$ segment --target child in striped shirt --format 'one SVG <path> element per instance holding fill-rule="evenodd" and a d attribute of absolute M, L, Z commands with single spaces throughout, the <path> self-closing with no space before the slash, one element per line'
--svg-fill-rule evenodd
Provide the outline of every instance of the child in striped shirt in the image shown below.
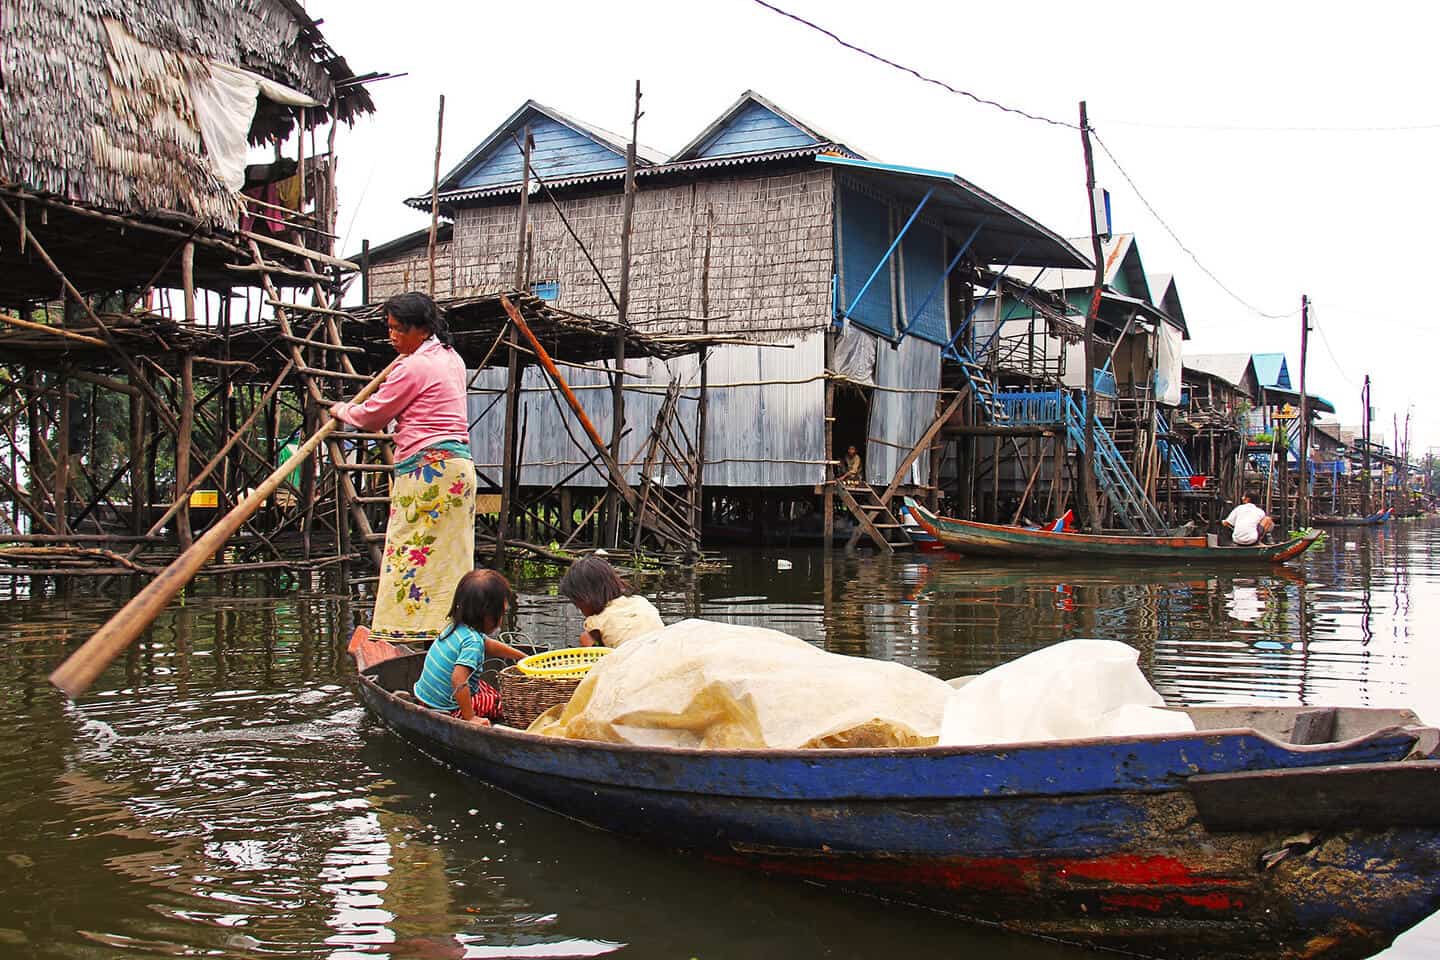
<path fill-rule="evenodd" d="M 496 689 L 480 679 L 480 671 L 487 656 L 518 660 L 524 656 L 522 652 L 488 635 L 498 630 L 514 592 L 504 577 L 494 570 L 478 569 L 467 572 L 457 584 L 449 615 L 451 621 L 429 648 L 420 678 L 415 682 L 414 695 L 421 703 L 469 722 L 490 725 L 490 718 L 499 716 L 500 697 Z"/>

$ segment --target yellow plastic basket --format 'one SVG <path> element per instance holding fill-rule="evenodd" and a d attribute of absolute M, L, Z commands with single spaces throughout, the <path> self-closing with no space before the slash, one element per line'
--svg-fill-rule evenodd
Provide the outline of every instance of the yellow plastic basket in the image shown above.
<path fill-rule="evenodd" d="M 554 650 L 528 656 L 516 663 L 516 668 L 526 676 L 550 679 L 566 679 L 584 676 L 601 657 L 612 652 L 608 647 L 583 647 Z"/>

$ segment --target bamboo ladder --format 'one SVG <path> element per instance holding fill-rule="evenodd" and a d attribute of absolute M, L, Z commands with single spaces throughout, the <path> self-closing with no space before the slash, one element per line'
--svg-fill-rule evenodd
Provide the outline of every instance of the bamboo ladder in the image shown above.
<path fill-rule="evenodd" d="M 634 549 L 639 552 L 648 533 L 661 550 L 676 550 L 696 557 L 700 552 L 700 536 L 695 524 L 700 486 L 698 460 L 693 442 L 677 414 L 681 388 L 679 380 L 671 380 L 646 447 L 646 455 L 640 476 L 639 504 L 635 514 Z M 671 476 L 681 481 L 675 486 L 667 486 L 666 482 Z"/>
<path fill-rule="evenodd" d="M 293 271 L 265 260 L 258 244 L 253 239 L 248 243 L 268 303 L 272 308 L 289 357 L 300 377 L 309 400 L 317 406 L 322 415 L 340 396 L 344 383 L 365 383 L 371 376 L 357 372 L 350 356 L 366 352 L 362 348 L 344 344 L 338 320 L 348 315 L 336 308 L 336 302 L 309 257 L 304 260 L 304 272 Z M 348 431 L 325 438 L 326 448 L 335 477 L 336 492 L 341 502 L 341 513 L 347 512 L 377 568 L 382 564 L 384 532 L 376 532 L 366 509 L 383 505 L 388 515 L 389 482 L 356 485 L 356 476 L 393 473 L 393 451 L 391 434 Z M 314 306 L 284 303 L 269 274 L 290 272 L 310 281 Z M 321 340 L 297 335 L 290 321 L 290 312 L 318 315 Z M 343 519 L 337 519 L 337 553 L 344 540 Z M 312 351 L 314 363 L 307 362 L 306 351 Z M 378 458 L 365 455 L 367 446 Z M 337 389 L 326 391 L 333 382 Z"/>

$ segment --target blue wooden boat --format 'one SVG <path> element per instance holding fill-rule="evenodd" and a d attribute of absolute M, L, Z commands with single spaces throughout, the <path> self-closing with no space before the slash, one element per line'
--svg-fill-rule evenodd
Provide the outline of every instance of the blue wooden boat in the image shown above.
<path fill-rule="evenodd" d="M 584 823 L 732 864 L 935 910 L 1014 931 L 1145 956 L 1211 958 L 1358 958 L 1370 956 L 1440 906 L 1440 809 L 1430 800 L 1440 782 L 1440 761 L 1432 759 L 1440 734 L 1405 710 L 1192 708 L 1197 733 L 1003 746 L 835 750 L 707 751 L 550 739 L 499 726 L 479 728 L 419 706 L 407 697 L 423 658 L 406 655 L 366 668 L 358 679 L 362 702 L 389 728 L 425 753 L 514 795 Z"/>
<path fill-rule="evenodd" d="M 1353 516 L 1323 515 L 1312 517 L 1309 522 L 1314 526 L 1327 527 L 1354 526 L 1379 526 L 1390 520 L 1393 514 L 1393 509 L 1387 509 L 1364 516 Z"/>

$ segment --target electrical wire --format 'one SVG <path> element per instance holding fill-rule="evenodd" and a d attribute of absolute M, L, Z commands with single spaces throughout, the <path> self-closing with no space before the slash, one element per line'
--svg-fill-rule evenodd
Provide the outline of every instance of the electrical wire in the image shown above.
<path fill-rule="evenodd" d="M 1287 313 L 1266 312 L 1243 298 L 1223 282 L 1215 273 L 1205 266 L 1181 239 L 1145 196 L 1108 146 L 1092 126 L 1090 130 L 1091 135 L 1130 187 L 1133 193 L 1178 246 L 1195 264 L 1204 273 L 1222 290 L 1238 303 L 1262 318 L 1278 320 L 1290 318 L 1299 313 L 1299 307 Z"/>
<path fill-rule="evenodd" d="M 1080 125 L 1035 114 L 1006 105 L 925 75 L 917 70 L 894 61 L 843 39 L 832 31 L 796 14 L 783 9 L 765 0 L 752 0 L 758 5 L 826 36 L 842 47 L 952 93 L 990 107 L 1034 121 L 1078 131 Z M 1227 285 L 1195 255 L 1143 194 L 1112 151 L 1091 125 L 1090 134 L 1125 180 L 1137 198 L 1177 245 L 1205 275 L 1230 297 L 1249 311 L 1264 319 L 1279 320 L 1292 318 L 1299 313 L 1299 308 L 1285 313 L 1268 312 L 1247 301 Z M 1431 129 L 1431 124 L 1411 127 L 1332 128 L 1337 131 L 1344 130 L 1363 131 L 1376 130 Z M 1295 130 L 1324 130 L 1329 128 L 1276 128 L 1254 128 L 1254 129 Z M 1198 124 L 1192 129 L 1213 129 Z M 1238 130 L 1247 128 L 1233 127 Z"/>
<path fill-rule="evenodd" d="M 1440 123 L 1400 125 L 1346 126 L 1287 126 L 1208 124 L 1174 124 L 1121 120 L 1108 120 L 1109 125 L 1182 131 L 1256 133 L 1380 133 L 1440 130 Z"/>
<path fill-rule="evenodd" d="M 1321 341 L 1337 372 L 1346 383 L 1354 389 L 1360 389 L 1360 385 L 1348 375 L 1336 356 L 1322 328 L 1318 325 L 1312 325 L 1312 330 L 1319 335 Z"/>
<path fill-rule="evenodd" d="M 956 88 L 943 81 L 929 77 L 912 68 L 896 62 L 843 39 L 833 32 L 809 20 L 762 0 L 752 0 L 758 5 L 826 36 L 841 46 L 892 68 L 911 75 L 924 82 L 941 88 L 949 92 L 969 99 L 977 103 L 1032 120 L 1063 128 L 1079 130 L 1078 124 L 1054 119 L 1008 106 L 966 90 Z"/>

